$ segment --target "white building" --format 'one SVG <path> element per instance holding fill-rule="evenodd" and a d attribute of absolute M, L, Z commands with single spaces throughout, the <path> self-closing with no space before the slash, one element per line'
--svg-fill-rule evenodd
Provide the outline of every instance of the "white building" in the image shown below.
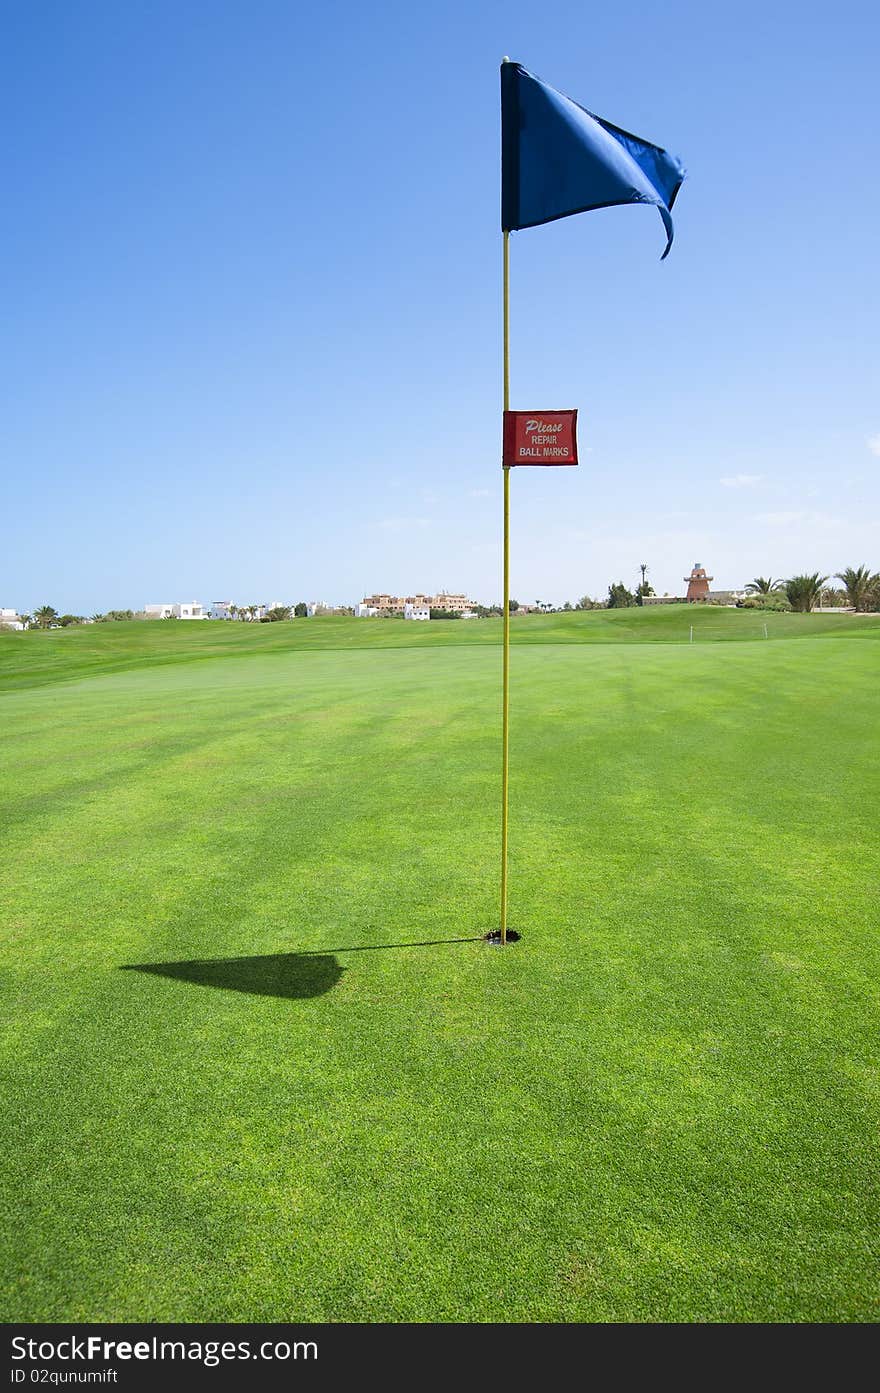
<path fill-rule="evenodd" d="M 407 602 L 404 607 L 404 620 L 426 621 L 430 620 L 430 608 L 425 605 Z"/>
<path fill-rule="evenodd" d="M 231 612 L 233 601 L 216 601 L 211 603 L 210 614 L 211 619 L 231 620 L 233 616 Z"/>
<path fill-rule="evenodd" d="M 174 618 L 191 620 L 196 619 L 207 619 L 208 615 L 203 606 L 198 601 L 172 604 L 156 605 L 145 605 L 144 614 L 147 619 L 159 619 Z"/>
<path fill-rule="evenodd" d="M 376 617 L 378 614 L 378 608 L 361 602 L 356 605 L 355 610 L 355 617 Z"/>
<path fill-rule="evenodd" d="M 0 626 L 11 629 L 18 630 L 23 630 L 24 626 L 21 621 L 19 614 L 15 609 L 4 608 L 0 608 Z"/>

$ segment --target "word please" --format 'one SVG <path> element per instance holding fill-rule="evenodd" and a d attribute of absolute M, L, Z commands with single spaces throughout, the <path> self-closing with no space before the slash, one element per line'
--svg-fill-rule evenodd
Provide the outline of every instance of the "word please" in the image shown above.
<path fill-rule="evenodd" d="M 541 432 L 560 432 L 563 428 L 563 422 L 548 422 L 538 419 L 528 419 L 526 423 L 526 430 L 528 433 Z"/>

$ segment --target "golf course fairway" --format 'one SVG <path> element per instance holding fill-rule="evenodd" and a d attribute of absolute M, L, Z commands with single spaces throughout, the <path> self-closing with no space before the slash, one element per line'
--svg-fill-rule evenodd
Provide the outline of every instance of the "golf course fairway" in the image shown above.
<path fill-rule="evenodd" d="M 316 619 L 274 624 L 131 623 L 0 635 L 2 867 L 2 1263 L 0 1305 L 5 1321 L 812 1321 L 869 1321 L 878 1318 L 878 885 L 880 881 L 880 618 L 660 608 L 515 618 L 511 667 L 510 924 L 523 938 L 501 950 L 480 941 L 498 919 L 501 622 Z"/>

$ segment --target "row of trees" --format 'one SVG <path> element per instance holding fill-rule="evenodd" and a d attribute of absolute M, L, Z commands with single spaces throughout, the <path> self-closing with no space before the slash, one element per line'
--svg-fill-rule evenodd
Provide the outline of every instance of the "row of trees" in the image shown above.
<path fill-rule="evenodd" d="M 308 614 L 308 609 L 305 602 L 299 602 L 292 606 L 276 606 L 259 617 L 259 622 L 268 623 L 289 620 L 293 618 L 306 618 Z M 253 621 L 257 616 L 260 607 L 255 605 L 240 607 L 233 605 L 229 609 L 234 619 Z M 315 611 L 316 614 L 331 614 L 352 616 L 354 612 L 353 607 L 341 607 L 334 609 L 326 608 L 319 605 Z"/>
<path fill-rule="evenodd" d="M 45 605 L 35 610 L 33 614 L 20 614 L 19 618 L 25 628 L 37 628 L 46 629 L 71 626 L 88 622 L 100 623 L 131 620 L 139 617 L 133 610 L 112 610 L 105 613 L 97 613 L 88 617 L 70 614 L 61 614 L 52 605 Z M 292 606 L 277 606 L 261 617 L 259 622 L 272 622 L 307 616 L 307 607 L 305 601 Z M 241 606 L 230 606 L 233 619 L 252 621 L 258 617 L 259 605 Z"/>
<path fill-rule="evenodd" d="M 261 622 L 274 622 L 289 620 L 293 617 L 302 618 L 307 617 L 307 606 L 305 602 L 300 602 L 292 606 L 276 606 L 259 617 Z M 256 620 L 261 606 L 256 604 L 243 606 L 233 604 L 229 607 L 233 620 L 252 622 Z"/>
<path fill-rule="evenodd" d="M 639 563 L 641 578 L 634 591 L 630 591 L 622 581 L 609 586 L 608 597 L 604 602 L 592 601 L 585 597 L 578 602 L 577 609 L 586 609 L 598 607 L 613 608 L 640 606 L 644 604 L 644 599 L 655 594 L 654 588 L 647 579 L 648 568 L 647 563 Z"/>
<path fill-rule="evenodd" d="M 52 605 L 43 605 L 32 613 L 23 613 L 18 616 L 24 628 L 40 628 L 45 629 L 70 626 L 91 622 L 99 623 L 133 619 L 135 616 L 133 610 L 114 610 L 101 614 L 97 613 L 88 617 L 66 613 L 59 613 Z"/>
<path fill-rule="evenodd" d="M 821 576 L 818 572 L 793 576 L 787 580 L 757 577 L 744 588 L 756 599 L 765 604 L 783 596 L 791 609 L 800 612 L 808 612 L 821 605 L 827 607 L 850 606 L 858 612 L 880 611 L 880 572 L 872 573 L 866 565 L 846 568 L 832 578 L 842 581 L 843 589 L 828 588 L 829 576 Z"/>
<path fill-rule="evenodd" d="M 775 579 L 758 576 L 746 585 L 745 589 L 751 598 L 741 603 L 747 606 L 808 612 L 818 607 L 851 607 L 858 612 L 880 611 L 880 573 L 872 573 L 867 565 L 846 568 L 832 578 L 818 573 L 799 575 L 786 579 Z M 586 597 L 579 601 L 576 608 L 583 609 L 598 607 L 614 608 L 641 605 L 646 597 L 655 593 L 646 577 L 647 567 L 641 564 L 641 581 L 633 592 L 622 581 L 610 585 L 605 602 L 593 601 Z M 842 581 L 842 588 L 838 589 L 828 585 L 830 578 Z"/>
<path fill-rule="evenodd" d="M 54 627 L 66 627 L 84 622 L 84 617 L 71 614 L 60 614 L 53 606 L 45 605 L 35 610 L 33 614 L 20 614 L 19 619 L 25 628 L 33 627 L 46 629 Z"/>

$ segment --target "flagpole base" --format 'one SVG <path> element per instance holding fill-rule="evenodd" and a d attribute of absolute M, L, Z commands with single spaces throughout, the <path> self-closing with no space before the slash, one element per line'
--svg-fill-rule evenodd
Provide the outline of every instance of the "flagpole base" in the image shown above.
<path fill-rule="evenodd" d="M 501 930 L 497 929 L 487 933 L 483 937 L 483 941 L 492 946 L 503 946 Z M 506 943 L 514 943 L 520 941 L 521 935 L 516 931 L 509 928 L 506 932 Z"/>

